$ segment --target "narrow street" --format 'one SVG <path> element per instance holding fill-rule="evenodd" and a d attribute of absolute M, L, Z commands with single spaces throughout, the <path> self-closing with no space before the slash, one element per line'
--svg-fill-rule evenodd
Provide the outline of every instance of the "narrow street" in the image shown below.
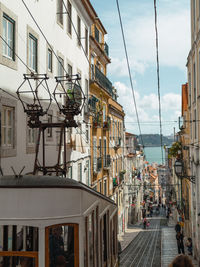
<path fill-rule="evenodd" d="M 120 266 L 126 267 L 168 267 L 171 262 L 178 254 L 175 234 L 174 225 L 175 222 L 171 221 L 169 224 L 162 209 L 160 216 L 155 216 L 155 215 L 151 218 L 147 218 L 150 222 L 150 226 L 147 230 L 142 229 L 142 225 L 135 226 L 138 234 L 134 236 L 132 241 L 130 243 L 122 252 L 120 255 Z M 198 266 L 194 260 L 194 266 Z"/>
<path fill-rule="evenodd" d="M 140 232 L 136 237 L 125 250 L 121 253 L 120 258 L 120 266 L 126 266 L 143 267 L 147 266 L 149 267 L 153 266 L 156 267 L 160 267 L 161 265 L 161 222 L 165 220 L 164 218 L 158 217 L 159 218 L 154 217 L 149 219 L 150 223 L 150 228 Z"/>

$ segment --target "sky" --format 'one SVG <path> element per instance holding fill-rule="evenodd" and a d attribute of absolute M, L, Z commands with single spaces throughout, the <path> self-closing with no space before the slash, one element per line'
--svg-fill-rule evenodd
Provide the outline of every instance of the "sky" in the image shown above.
<path fill-rule="evenodd" d="M 118 0 L 120 9 L 130 64 L 133 86 L 142 134 L 155 133 L 160 133 L 159 119 L 157 78 L 155 26 L 154 17 L 154 0 Z M 190 1 L 186 0 L 157 0 L 158 31 L 159 45 L 160 81 L 162 128 L 163 135 L 171 135 L 174 131 L 178 132 L 178 118 L 181 114 L 181 85 L 187 82 L 187 70 L 186 65 L 191 43 L 190 32 Z M 126 114 L 125 121 L 126 131 L 139 135 L 139 129 L 137 123 L 136 115 L 126 61 L 116 2 L 116 0 L 90 0 L 107 32 L 106 41 L 109 46 L 109 55 L 112 63 L 108 65 L 107 76 L 116 88 L 119 96 L 118 101 L 123 107 Z"/>

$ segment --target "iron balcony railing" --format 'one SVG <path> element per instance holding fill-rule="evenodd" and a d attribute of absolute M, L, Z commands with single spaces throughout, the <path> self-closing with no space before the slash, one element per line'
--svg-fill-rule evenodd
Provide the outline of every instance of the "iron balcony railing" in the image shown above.
<path fill-rule="evenodd" d="M 98 67 L 95 66 L 95 72 L 94 77 L 97 82 L 111 95 L 112 95 L 112 84 L 109 80 L 98 68 Z"/>
<path fill-rule="evenodd" d="M 110 155 L 105 155 L 107 156 L 104 156 L 103 160 L 103 164 L 104 168 L 109 168 L 111 164 L 111 160 Z"/>

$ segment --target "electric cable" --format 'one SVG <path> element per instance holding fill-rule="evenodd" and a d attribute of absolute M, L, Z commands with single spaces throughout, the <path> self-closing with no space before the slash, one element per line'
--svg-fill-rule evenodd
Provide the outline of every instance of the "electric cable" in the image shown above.
<path fill-rule="evenodd" d="M 139 117 L 137 107 L 136 101 L 135 94 L 133 87 L 132 77 L 130 69 L 129 59 L 127 49 L 125 38 L 125 34 L 124 33 L 122 21 L 120 9 L 119 5 L 118 0 L 116 0 L 118 12 L 120 24 L 122 34 L 123 42 L 126 58 L 128 70 L 130 83 L 132 91 L 133 98 L 134 102 L 135 109 L 137 120 L 137 122 L 138 126 L 141 139 L 142 145 L 144 148 L 144 143 L 143 141 L 142 134 L 141 130 Z"/>
<path fill-rule="evenodd" d="M 154 0 L 154 5 L 155 21 L 155 25 L 156 41 L 156 53 L 157 69 L 157 80 L 158 94 L 159 110 L 160 129 L 160 137 L 161 147 L 162 159 L 162 163 L 164 162 L 163 157 L 163 151 L 162 149 L 163 145 L 162 128 L 162 120 L 161 109 L 161 105 L 160 88 L 160 78 L 159 61 L 159 53 L 158 40 L 158 36 L 157 19 L 157 13 L 156 0 Z"/>

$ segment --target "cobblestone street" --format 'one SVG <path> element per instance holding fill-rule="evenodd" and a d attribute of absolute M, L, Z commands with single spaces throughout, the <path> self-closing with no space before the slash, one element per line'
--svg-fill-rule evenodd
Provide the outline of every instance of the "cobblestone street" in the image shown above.
<path fill-rule="evenodd" d="M 174 258 L 178 255 L 176 238 L 176 234 L 174 228 L 175 225 L 173 221 L 167 222 L 165 216 L 155 217 L 149 218 L 150 223 L 150 227 L 146 230 L 142 229 L 142 223 L 138 224 L 128 229 L 126 233 L 121 240 L 119 240 L 121 244 L 122 252 L 120 255 L 120 266 L 123 267 L 127 266 L 142 267 L 168 267 Z M 193 259 L 192 259 L 195 267 L 198 266 L 197 262 Z"/>

